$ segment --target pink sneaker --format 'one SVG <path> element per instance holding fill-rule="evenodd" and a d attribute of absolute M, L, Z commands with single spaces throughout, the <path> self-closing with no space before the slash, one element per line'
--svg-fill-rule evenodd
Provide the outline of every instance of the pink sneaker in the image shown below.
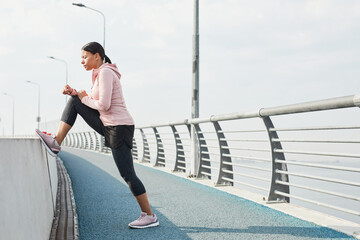
<path fill-rule="evenodd" d="M 159 222 L 155 214 L 152 215 L 154 216 L 148 215 L 144 212 L 141 212 L 141 216 L 136 220 L 130 223 L 128 226 L 131 228 L 143 229 L 144 228 L 154 227 L 159 225 Z"/>
<path fill-rule="evenodd" d="M 50 134 L 45 132 L 41 132 L 40 130 L 36 129 L 36 134 L 37 134 L 44 145 L 46 149 L 49 153 L 50 155 L 55 156 L 58 154 L 61 149 L 61 148 L 58 144 L 54 137 Z"/>

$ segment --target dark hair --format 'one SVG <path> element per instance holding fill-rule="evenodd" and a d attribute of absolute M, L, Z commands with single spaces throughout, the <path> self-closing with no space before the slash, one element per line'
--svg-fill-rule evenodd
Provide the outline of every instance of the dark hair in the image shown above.
<path fill-rule="evenodd" d="M 105 51 L 103 47 L 99 43 L 95 42 L 90 42 L 83 46 L 81 50 L 83 50 L 89 52 L 93 54 L 99 53 L 100 56 L 103 61 L 105 60 L 105 63 L 110 63 L 111 65 L 111 60 L 105 55 Z"/>

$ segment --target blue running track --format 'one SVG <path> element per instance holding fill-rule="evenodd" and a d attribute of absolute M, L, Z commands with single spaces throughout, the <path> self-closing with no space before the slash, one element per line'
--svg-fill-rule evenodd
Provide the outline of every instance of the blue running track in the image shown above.
<path fill-rule="evenodd" d="M 342 233 L 310 223 L 233 195 L 154 169 L 135 163 L 136 172 L 145 185 L 153 211 L 157 214 L 160 222 L 160 227 L 145 229 L 128 229 L 128 223 L 138 218 L 140 214 L 140 210 L 126 183 L 122 180 L 111 156 L 95 152 L 66 148 L 58 155 L 63 161 L 72 181 L 79 222 L 79 232 L 81 240 L 155 239 L 272 239 L 280 240 L 301 239 L 355 239 Z"/>

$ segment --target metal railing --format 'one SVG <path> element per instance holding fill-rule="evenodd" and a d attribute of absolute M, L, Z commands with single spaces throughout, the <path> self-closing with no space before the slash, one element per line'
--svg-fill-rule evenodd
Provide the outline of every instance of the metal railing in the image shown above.
<path fill-rule="evenodd" d="M 190 134 L 191 124 L 195 127 L 197 144 L 196 151 L 199 161 L 195 174 L 197 178 L 205 178 L 213 180 L 216 186 L 223 185 L 233 186 L 262 194 L 266 202 L 281 202 L 298 201 L 352 215 L 355 222 L 360 222 L 360 177 L 360 112 L 358 108 L 360 104 L 360 95 L 343 97 L 271 108 L 263 108 L 257 111 L 237 113 L 213 116 L 206 118 L 190 119 L 162 124 L 137 127 L 135 132 L 133 148 L 133 156 L 136 161 L 151 163 L 155 166 L 169 167 L 172 171 L 183 171 L 189 173 L 191 162 L 196 160 L 191 151 L 191 138 Z M 70 133 L 65 140 L 65 146 L 109 152 L 109 149 L 104 147 L 104 138 L 95 132 Z M 348 124 L 350 118 L 355 124 Z M 350 117 L 345 117 L 344 110 Z M 353 118 L 351 114 L 359 114 Z"/>

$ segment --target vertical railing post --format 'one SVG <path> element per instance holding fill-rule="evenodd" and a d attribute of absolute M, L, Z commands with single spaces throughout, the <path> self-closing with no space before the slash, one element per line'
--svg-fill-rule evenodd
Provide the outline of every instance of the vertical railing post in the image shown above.
<path fill-rule="evenodd" d="M 275 191 L 280 191 L 289 194 L 289 186 L 278 184 L 275 182 L 278 180 L 285 182 L 289 182 L 288 174 L 280 174 L 275 170 L 287 171 L 287 165 L 284 163 L 276 163 L 276 160 L 285 160 L 285 155 L 282 153 L 274 150 L 282 150 L 281 142 L 276 142 L 272 139 L 279 139 L 278 135 L 276 131 L 271 131 L 274 127 L 270 117 L 264 117 L 263 120 L 267 130 L 270 142 L 271 147 L 272 161 L 272 176 L 270 189 L 269 194 L 267 201 L 270 202 L 288 202 L 290 201 L 289 197 L 286 197 L 275 194 Z"/>
<path fill-rule="evenodd" d="M 179 134 L 175 126 L 171 126 L 172 131 L 174 135 L 176 150 L 176 160 L 173 171 L 183 171 L 183 169 L 186 169 L 185 156 L 184 148 Z"/>
<path fill-rule="evenodd" d="M 79 132 L 78 135 L 79 143 L 78 148 L 80 148 L 81 149 L 83 145 L 82 135 L 83 134 Z"/>
<path fill-rule="evenodd" d="M 88 144 L 87 139 L 84 131 L 83 133 L 79 133 L 81 134 L 83 143 L 82 146 L 83 149 L 86 149 Z"/>
<path fill-rule="evenodd" d="M 136 140 L 134 136 L 133 141 L 132 155 L 134 160 L 137 161 L 138 161 L 138 154 Z"/>
<path fill-rule="evenodd" d="M 233 180 L 234 178 L 233 173 L 232 160 L 230 156 L 230 151 L 224 134 L 218 122 L 217 121 L 213 122 L 213 123 L 217 136 L 219 146 L 220 154 L 220 166 L 218 178 L 216 184 L 219 185 L 228 185 L 233 186 L 233 182 L 223 180 L 223 177 L 226 178 Z"/>
<path fill-rule="evenodd" d="M 72 147 L 75 148 L 77 143 L 76 138 L 76 133 L 72 133 Z"/>
<path fill-rule="evenodd" d="M 96 131 L 94 131 L 93 134 L 94 143 L 93 145 L 93 149 L 95 152 L 98 148 L 98 137 Z"/>
<path fill-rule="evenodd" d="M 88 139 L 85 132 L 82 133 L 84 143 L 83 144 L 83 149 L 87 149 L 88 145 Z"/>
<path fill-rule="evenodd" d="M 160 135 L 157 130 L 156 127 L 153 127 L 153 129 L 156 141 L 157 148 L 156 157 L 155 165 L 153 166 L 165 166 L 165 159 L 164 148 Z"/>
<path fill-rule="evenodd" d="M 76 143 L 75 148 L 79 148 L 80 142 L 79 138 L 79 134 L 77 133 L 75 133 L 75 135 Z"/>
<path fill-rule="evenodd" d="M 143 155 L 141 161 L 142 162 L 150 162 L 150 154 L 149 145 L 145 134 L 143 130 L 144 129 L 140 129 L 141 135 L 142 135 L 143 145 Z"/>
<path fill-rule="evenodd" d="M 188 129 L 190 141 L 190 158 L 185 162 L 187 162 L 186 165 L 186 169 L 185 171 L 187 176 L 190 177 L 191 177 L 191 167 L 193 159 L 194 152 L 193 154 L 192 150 L 193 151 L 192 147 L 193 149 L 193 145 L 194 143 L 192 137 L 192 128 L 190 124 L 186 124 L 187 129 Z"/>
<path fill-rule="evenodd" d="M 76 146 L 76 133 L 72 133 L 71 135 L 72 139 L 72 147 L 75 148 Z"/>
<path fill-rule="evenodd" d="M 69 140 L 70 143 L 69 146 L 72 147 L 74 147 L 74 135 L 75 134 L 71 133 L 68 135 L 69 137 L 70 142 Z"/>
<path fill-rule="evenodd" d="M 79 134 L 80 144 L 80 148 L 83 149 L 85 144 L 84 137 L 83 138 L 83 133 L 80 132 Z"/>
<path fill-rule="evenodd" d="M 198 171 L 196 175 L 198 178 L 202 178 L 206 177 L 211 178 L 211 166 L 210 157 L 208 149 L 205 138 L 203 134 L 199 125 L 200 124 L 194 124 L 195 129 L 198 142 L 200 156 L 199 154 L 199 164 Z"/>
<path fill-rule="evenodd" d="M 199 152 L 198 137 L 196 134 L 196 129 L 195 124 L 191 124 L 190 126 L 190 130 L 191 148 L 191 152 L 190 171 L 187 173 L 188 177 L 197 177 L 198 171 L 199 173 L 200 159 Z"/>
<path fill-rule="evenodd" d="M 86 135 L 89 140 L 89 143 L 87 147 L 88 150 L 92 150 L 93 146 L 93 141 L 91 132 L 87 132 L 87 135 Z"/>
<path fill-rule="evenodd" d="M 99 139 L 100 145 L 100 152 L 104 152 L 105 150 L 105 137 L 101 135 L 100 136 L 100 141 Z"/>
<path fill-rule="evenodd" d="M 67 136 L 65 138 L 64 146 L 70 146 L 70 138 L 68 133 Z"/>
<path fill-rule="evenodd" d="M 64 139 L 62 144 L 65 146 L 67 146 L 68 142 L 68 139 L 66 135 L 65 139 Z"/>

